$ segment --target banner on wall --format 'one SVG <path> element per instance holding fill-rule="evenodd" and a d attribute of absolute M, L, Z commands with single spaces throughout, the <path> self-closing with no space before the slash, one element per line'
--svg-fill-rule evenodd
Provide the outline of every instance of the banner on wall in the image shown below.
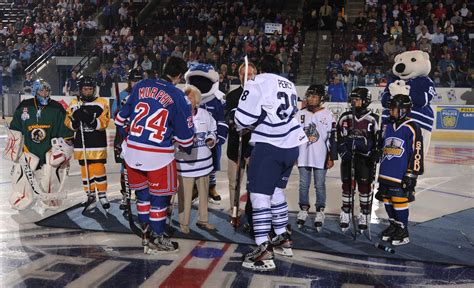
<path fill-rule="evenodd" d="M 463 107 L 455 106 L 436 106 L 436 129 L 443 130 L 474 130 L 474 106 L 461 106 Z"/>

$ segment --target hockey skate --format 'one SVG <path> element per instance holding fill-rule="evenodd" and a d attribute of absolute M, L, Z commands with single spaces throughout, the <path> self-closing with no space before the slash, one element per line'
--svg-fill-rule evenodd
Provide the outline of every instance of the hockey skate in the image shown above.
<path fill-rule="evenodd" d="M 243 255 L 242 267 L 256 271 L 261 271 L 263 272 L 268 271 L 272 271 L 276 269 L 276 266 L 274 262 L 274 254 L 272 244 L 268 241 L 261 244 L 253 251 Z"/>
<path fill-rule="evenodd" d="M 94 209 L 95 208 L 97 204 L 96 197 L 94 193 L 89 193 L 87 197 L 88 197 L 87 199 L 82 205 L 84 208 L 82 212 L 83 213 L 87 212 L 85 211 L 90 211 Z"/>
<path fill-rule="evenodd" d="M 343 211 L 341 211 L 340 216 L 340 221 L 339 225 L 342 231 L 343 232 L 347 231 L 348 227 L 349 229 L 350 220 L 351 222 L 351 217 L 350 213 L 347 213 Z"/>
<path fill-rule="evenodd" d="M 389 219 L 390 225 L 386 229 L 381 232 L 381 237 L 382 241 L 391 241 L 393 234 L 397 229 L 397 225 L 395 223 L 394 219 Z"/>
<path fill-rule="evenodd" d="M 363 214 L 361 213 L 358 218 L 358 229 L 364 231 L 362 230 L 367 230 L 369 224 L 370 218 L 369 220 L 370 215 Z"/>
<path fill-rule="evenodd" d="M 409 239 L 408 228 L 401 223 L 397 222 L 394 224 L 396 225 L 396 229 L 391 238 L 392 244 L 392 245 L 397 246 L 398 246 L 410 243 Z"/>
<path fill-rule="evenodd" d="M 110 208 L 110 204 L 107 198 L 105 193 L 99 193 L 99 201 L 103 209 L 107 212 Z"/>
<path fill-rule="evenodd" d="M 289 232 L 283 232 L 285 233 L 276 236 L 272 238 L 271 243 L 274 248 L 274 253 L 285 256 L 290 257 L 294 256 L 293 255 L 292 248 L 292 243 L 291 236 Z"/>
<path fill-rule="evenodd" d="M 302 209 L 298 212 L 297 219 L 297 225 L 300 230 L 303 226 L 304 227 L 305 222 L 308 216 L 308 214 L 309 206 L 303 205 L 299 207 Z"/>
<path fill-rule="evenodd" d="M 208 199 L 209 203 L 217 205 L 220 205 L 221 197 L 216 190 L 216 186 L 213 186 L 209 188 L 209 195 Z"/>
<path fill-rule="evenodd" d="M 319 232 L 321 231 L 324 224 L 325 216 L 324 212 L 324 208 L 321 208 L 320 211 L 317 211 L 316 214 L 314 225 L 318 233 Z"/>
<path fill-rule="evenodd" d="M 179 244 L 176 242 L 172 241 L 168 238 L 163 235 L 156 235 L 152 234 L 148 243 L 144 248 L 144 252 L 145 254 L 154 255 L 164 254 L 178 252 L 179 250 Z"/>
<path fill-rule="evenodd" d="M 119 209 L 123 211 L 128 210 L 127 200 L 127 196 L 125 192 L 126 191 L 121 190 L 122 198 L 120 202 Z"/>

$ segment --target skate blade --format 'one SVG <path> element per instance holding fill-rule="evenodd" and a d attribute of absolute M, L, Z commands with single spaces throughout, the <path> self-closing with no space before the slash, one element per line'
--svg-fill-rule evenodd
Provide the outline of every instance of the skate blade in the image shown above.
<path fill-rule="evenodd" d="M 248 269 L 255 271 L 263 272 L 272 271 L 276 269 L 276 266 L 273 260 L 262 260 L 257 262 L 258 264 L 251 262 L 242 262 L 242 267 Z"/>
<path fill-rule="evenodd" d="M 93 210 L 97 207 L 97 202 L 94 202 L 88 205 L 86 204 L 88 203 L 84 203 L 84 208 L 82 212 L 82 213 L 89 212 Z"/>
<path fill-rule="evenodd" d="M 293 255 L 292 248 L 288 248 L 276 247 L 274 249 L 274 253 L 280 255 L 288 257 L 293 257 Z"/>
<path fill-rule="evenodd" d="M 318 233 L 321 232 L 322 228 L 322 226 L 318 226 L 320 227 L 316 227 L 316 230 Z"/>
<path fill-rule="evenodd" d="M 148 255 L 158 255 L 171 254 L 179 252 L 179 248 L 175 250 L 160 250 L 152 249 L 148 248 L 144 253 Z"/>
<path fill-rule="evenodd" d="M 405 238 L 401 241 L 392 240 L 392 245 L 397 246 L 404 245 L 410 243 L 409 238 Z"/>

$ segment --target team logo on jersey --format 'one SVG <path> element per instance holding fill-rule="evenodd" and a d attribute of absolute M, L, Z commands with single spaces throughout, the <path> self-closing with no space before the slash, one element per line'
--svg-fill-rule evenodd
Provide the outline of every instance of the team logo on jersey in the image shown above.
<path fill-rule="evenodd" d="M 404 144 L 404 140 L 394 137 L 390 137 L 385 140 L 385 143 L 383 153 L 383 159 L 387 159 L 390 160 L 395 157 L 400 158 L 403 154 L 405 149 L 403 148 Z"/>
<path fill-rule="evenodd" d="M 306 127 L 305 128 L 305 134 L 306 134 L 308 138 L 308 142 L 307 144 L 308 146 L 318 141 L 320 137 L 319 132 L 318 134 L 317 128 L 315 123 L 311 123 Z"/>
<path fill-rule="evenodd" d="M 193 147 L 202 147 L 207 146 L 205 142 L 207 134 L 206 132 L 199 132 L 198 134 L 197 132 L 194 138 L 194 143 Z"/>
<path fill-rule="evenodd" d="M 38 144 L 43 142 L 43 141 L 46 137 L 46 132 L 44 129 L 40 128 L 33 128 L 35 129 L 31 130 L 31 135 L 30 133 L 31 138 L 34 143 L 38 143 Z"/>
<path fill-rule="evenodd" d="M 23 108 L 23 114 L 22 112 L 21 118 L 24 122 L 25 121 L 30 118 L 29 114 L 28 113 L 28 108 L 26 107 Z"/>

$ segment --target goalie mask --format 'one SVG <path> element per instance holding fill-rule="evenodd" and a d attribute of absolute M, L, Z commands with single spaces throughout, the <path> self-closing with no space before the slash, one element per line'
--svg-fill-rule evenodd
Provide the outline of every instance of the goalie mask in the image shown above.
<path fill-rule="evenodd" d="M 81 76 L 78 81 L 79 90 L 79 94 L 82 101 L 87 102 L 91 102 L 95 100 L 96 98 L 95 94 L 96 90 L 96 84 L 93 78 L 89 76 Z M 86 88 L 85 93 L 83 88 Z M 91 89 L 86 89 L 88 88 L 93 88 Z"/>
<path fill-rule="evenodd" d="M 32 94 L 41 106 L 46 106 L 50 101 L 50 99 L 51 87 L 49 83 L 42 79 L 37 79 L 39 80 L 35 80 L 32 86 Z"/>
<path fill-rule="evenodd" d="M 324 85 L 316 84 L 312 84 L 314 85 L 309 86 L 305 94 L 306 106 L 309 111 L 313 111 L 318 108 L 321 107 L 322 104 L 327 101 L 327 95 L 326 90 Z"/>
<path fill-rule="evenodd" d="M 397 123 L 404 120 L 411 111 L 412 106 L 412 102 L 410 97 L 409 95 L 397 94 L 391 98 L 389 104 L 390 114 L 389 121 L 393 123 Z"/>
<path fill-rule="evenodd" d="M 199 89 L 203 98 L 209 97 L 215 94 L 219 87 L 219 74 L 215 70 L 212 65 L 206 64 L 198 64 L 190 65 L 189 70 L 185 74 L 185 78 L 186 84 L 195 86 Z"/>
<path fill-rule="evenodd" d="M 360 107 L 355 107 L 356 113 L 357 114 L 359 115 L 367 110 L 367 107 L 370 105 L 372 98 L 371 92 L 366 88 L 357 88 L 353 90 L 349 96 L 349 99 L 351 106 L 355 106 L 355 99 L 361 99 L 362 103 Z"/>

